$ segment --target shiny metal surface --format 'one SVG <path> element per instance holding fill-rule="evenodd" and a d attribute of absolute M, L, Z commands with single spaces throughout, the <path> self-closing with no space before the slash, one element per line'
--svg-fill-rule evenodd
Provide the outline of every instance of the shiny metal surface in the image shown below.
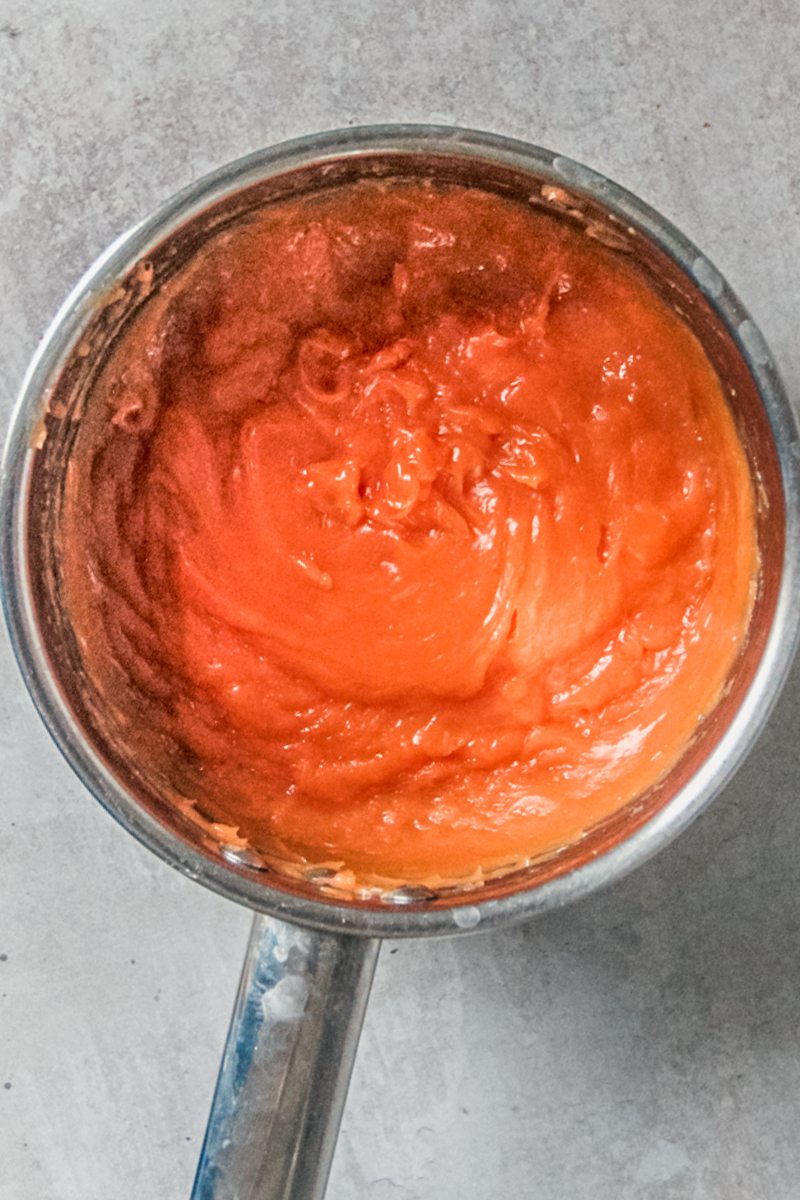
<path fill-rule="evenodd" d="M 378 941 L 312 931 L 258 915 L 254 921 L 191 1200 L 321 1200 L 325 1189 L 379 947 Z"/>
<path fill-rule="evenodd" d="M 321 1196 L 375 958 L 377 937 L 467 932 L 513 921 L 566 903 L 618 878 L 664 846 L 710 802 L 746 755 L 767 719 L 791 663 L 800 622 L 800 435 L 767 347 L 753 322 L 715 268 L 671 225 L 635 197 L 588 169 L 546 150 L 486 134 L 446 128 L 400 126 L 348 130 L 290 143 L 243 158 L 184 190 L 109 248 L 78 284 L 53 322 L 26 376 L 13 421 L 2 469 L 2 564 L 6 617 L 24 679 L 53 737 L 84 783 L 128 831 L 183 873 L 241 904 L 322 932 L 299 931 L 256 921 L 194 1193 L 196 1200 L 297 1200 Z M 137 263 L 153 262 L 157 284 L 213 232 L 270 200 L 357 177 L 418 174 L 483 185 L 562 215 L 620 253 L 630 255 L 690 324 L 717 368 L 742 433 L 759 499 L 758 528 L 762 568 L 749 636 L 722 698 L 678 763 L 659 785 L 562 853 L 489 881 L 478 892 L 454 887 L 436 894 L 419 888 L 345 899 L 313 881 L 289 881 L 214 844 L 167 806 L 120 748 L 105 741 L 79 686 L 80 668 L 58 600 L 58 511 L 74 421 L 100 361 L 145 297 L 137 286 Z"/>

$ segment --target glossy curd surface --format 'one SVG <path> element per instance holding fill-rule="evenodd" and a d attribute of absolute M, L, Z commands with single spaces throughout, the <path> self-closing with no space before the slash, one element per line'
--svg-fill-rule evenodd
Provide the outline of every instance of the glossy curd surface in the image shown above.
<path fill-rule="evenodd" d="M 461 880 L 559 848 L 647 789 L 671 766 L 719 695 L 746 630 L 757 564 L 750 472 L 719 382 L 696 338 L 623 258 L 555 217 L 478 190 L 406 182 L 357 184 L 274 206 L 210 242 L 189 267 L 153 296 L 108 363 L 80 429 L 71 471 L 63 550 L 66 596 L 86 667 L 114 723 L 162 773 L 177 802 L 230 842 L 278 863 L 326 867 L 355 882 Z"/>

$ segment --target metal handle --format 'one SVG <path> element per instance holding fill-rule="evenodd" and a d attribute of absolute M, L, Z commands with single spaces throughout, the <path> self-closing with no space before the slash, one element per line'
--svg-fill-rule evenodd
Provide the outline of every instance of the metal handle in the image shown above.
<path fill-rule="evenodd" d="M 305 930 L 271 918 L 255 917 L 194 1185 L 191 1200 L 322 1200 L 324 1193 L 380 943 L 376 940 Z"/>

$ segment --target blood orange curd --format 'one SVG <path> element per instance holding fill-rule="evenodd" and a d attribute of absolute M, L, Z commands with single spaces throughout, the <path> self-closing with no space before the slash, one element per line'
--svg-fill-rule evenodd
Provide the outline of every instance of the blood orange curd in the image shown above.
<path fill-rule="evenodd" d="M 757 567 L 753 489 L 745 455 L 714 369 L 686 324 L 623 257 L 556 216 L 474 188 L 402 180 L 356 183 L 275 204 L 208 241 L 187 267 L 154 291 L 104 367 L 78 431 L 70 469 L 62 554 L 68 608 L 88 672 L 116 728 L 140 747 L 175 802 L 226 840 L 290 874 L 316 868 L 354 886 L 470 879 L 556 851 L 648 789 L 673 765 L 719 696 L 746 631 Z"/>

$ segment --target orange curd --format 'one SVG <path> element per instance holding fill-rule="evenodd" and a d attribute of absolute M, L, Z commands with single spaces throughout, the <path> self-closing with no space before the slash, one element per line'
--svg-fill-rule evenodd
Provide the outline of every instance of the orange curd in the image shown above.
<path fill-rule="evenodd" d="M 64 546 L 69 603 L 88 668 L 119 723 L 143 727 L 178 800 L 228 827 L 265 858 L 340 864 L 358 880 L 450 878 L 540 854 L 570 842 L 656 781 L 671 766 L 720 692 L 746 629 L 757 562 L 751 481 L 745 456 L 714 370 L 686 325 L 623 258 L 556 218 L 476 189 L 398 181 L 357 184 L 266 208 L 247 223 L 214 238 L 187 269 L 155 293 L 108 363 L 80 432 Z"/>

